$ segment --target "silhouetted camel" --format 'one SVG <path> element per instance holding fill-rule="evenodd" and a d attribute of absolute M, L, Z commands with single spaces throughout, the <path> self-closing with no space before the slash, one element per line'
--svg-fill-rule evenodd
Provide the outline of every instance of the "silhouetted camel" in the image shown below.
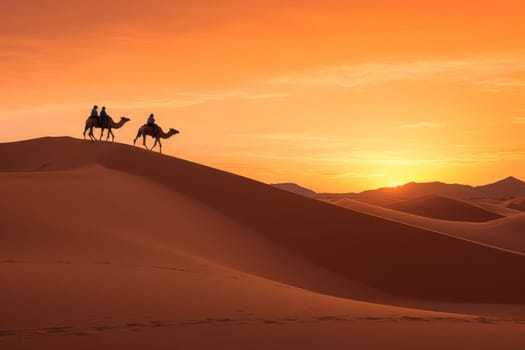
<path fill-rule="evenodd" d="M 158 131 L 156 135 L 154 133 L 154 128 L 151 126 L 146 124 L 139 128 L 137 135 L 133 142 L 134 146 L 137 139 L 142 136 L 143 138 L 143 144 L 146 149 L 148 149 L 146 143 L 146 136 L 148 135 L 154 138 L 155 142 L 151 149 L 152 150 L 158 143 L 159 147 L 159 152 L 162 153 L 162 145 L 160 141 L 161 137 L 166 139 L 180 132 L 176 129 L 170 128 L 166 134 L 159 126 Z"/>
<path fill-rule="evenodd" d="M 93 128 L 101 128 L 100 140 L 102 140 L 104 129 L 108 129 L 108 133 L 107 136 L 106 141 L 109 140 L 109 136 L 112 135 L 112 143 L 114 140 L 114 135 L 112 131 L 113 128 L 117 129 L 123 126 L 127 122 L 131 120 L 125 117 L 121 117 L 120 121 L 117 123 L 114 122 L 111 117 L 107 117 L 102 127 L 100 126 L 98 118 L 90 117 L 86 120 L 85 127 L 83 134 L 85 140 L 86 136 L 86 131 L 89 129 L 88 137 L 89 136 L 91 140 L 96 140 L 93 134 Z"/>

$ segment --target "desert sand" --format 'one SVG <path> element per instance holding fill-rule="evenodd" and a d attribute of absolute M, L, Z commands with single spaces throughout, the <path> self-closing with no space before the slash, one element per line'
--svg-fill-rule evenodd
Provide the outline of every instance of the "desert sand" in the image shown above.
<path fill-rule="evenodd" d="M 525 212 L 525 197 L 519 197 L 504 202 L 502 203 L 504 207 L 511 209 L 517 210 L 518 211 Z"/>
<path fill-rule="evenodd" d="M 514 209 L 509 205 L 509 201 L 505 201 L 490 199 L 470 199 L 469 202 L 490 212 L 498 214 L 502 216 L 509 216 L 514 215 L 521 214 L 524 212 L 519 209 Z"/>
<path fill-rule="evenodd" d="M 442 196 L 430 195 L 404 201 L 387 206 L 392 209 L 426 217 L 445 220 L 474 222 L 484 222 L 502 218 L 503 216 L 484 209 L 475 205 L 460 200 Z"/>
<path fill-rule="evenodd" d="M 69 138 L 44 138 L 0 145 L 0 297 L 3 303 L 0 315 L 0 348 L 5 349 L 220 349 L 224 348 L 277 349 L 424 349 L 522 349 L 525 326 L 525 248 L 522 231 L 525 213 L 481 223 L 456 222 L 426 218 L 353 201 L 336 203 L 346 208 L 293 194 L 256 181 L 194 163 L 121 144 L 82 141 Z"/>
<path fill-rule="evenodd" d="M 525 232 L 523 228 L 525 224 L 525 213 L 518 214 L 512 213 L 507 216 L 500 219 L 488 222 L 478 223 L 463 221 L 439 220 L 415 215 L 373 205 L 358 201 L 346 199 L 339 199 L 337 200 L 331 200 L 330 203 L 352 210 L 394 221 L 401 222 L 416 227 L 429 230 L 483 244 L 520 253 L 525 253 Z"/>

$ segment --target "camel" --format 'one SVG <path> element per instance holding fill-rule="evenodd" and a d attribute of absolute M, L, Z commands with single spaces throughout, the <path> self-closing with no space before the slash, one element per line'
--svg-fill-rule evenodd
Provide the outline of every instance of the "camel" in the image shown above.
<path fill-rule="evenodd" d="M 154 128 L 151 126 L 146 124 L 139 128 L 136 138 L 133 141 L 134 146 L 137 139 L 142 136 L 143 140 L 143 146 L 148 150 L 146 143 L 146 136 L 148 135 L 154 138 L 156 143 L 152 146 L 150 150 L 153 150 L 156 145 L 159 144 L 159 152 L 162 153 L 162 145 L 160 139 L 162 138 L 166 139 L 180 132 L 176 129 L 170 128 L 166 134 L 159 126 L 158 129 L 157 135 L 154 134 Z"/>
<path fill-rule="evenodd" d="M 85 128 L 83 134 L 85 140 L 86 136 L 86 131 L 89 129 L 88 135 L 91 140 L 95 141 L 96 139 L 93 134 L 93 128 L 101 128 L 100 140 L 102 140 L 104 129 L 108 129 L 106 141 L 108 141 L 110 134 L 112 137 L 112 142 L 114 142 L 114 135 L 111 129 L 118 129 L 122 127 L 126 122 L 130 121 L 130 119 L 122 116 L 119 122 L 115 123 L 111 117 L 108 117 L 105 121 L 104 126 L 100 127 L 98 118 L 88 117 L 85 124 Z"/>

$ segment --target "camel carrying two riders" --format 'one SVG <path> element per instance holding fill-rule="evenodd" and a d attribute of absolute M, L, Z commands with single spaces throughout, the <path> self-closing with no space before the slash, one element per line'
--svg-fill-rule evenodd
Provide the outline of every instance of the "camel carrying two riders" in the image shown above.
<path fill-rule="evenodd" d="M 117 129 L 121 128 L 124 124 L 131 120 L 130 119 L 122 116 L 119 122 L 114 122 L 112 118 L 108 115 L 104 106 L 103 106 L 99 116 L 98 110 L 98 106 L 95 105 L 92 110 L 90 115 L 85 123 L 85 128 L 83 134 L 85 140 L 86 136 L 87 129 L 89 131 L 88 135 L 91 140 L 97 140 L 93 134 L 93 128 L 101 128 L 100 140 L 102 140 L 103 134 L 105 129 L 109 130 L 108 131 L 106 141 L 108 141 L 110 136 L 112 137 L 112 143 L 114 140 L 114 135 L 111 129 Z"/>

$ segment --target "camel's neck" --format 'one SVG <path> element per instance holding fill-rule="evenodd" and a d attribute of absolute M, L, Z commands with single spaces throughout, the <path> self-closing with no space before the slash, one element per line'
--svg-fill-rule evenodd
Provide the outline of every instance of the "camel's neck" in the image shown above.
<path fill-rule="evenodd" d="M 167 133 L 166 133 L 162 130 L 160 130 L 159 137 L 164 138 L 165 138 L 165 139 L 170 137 L 176 133 L 171 130 Z"/>
<path fill-rule="evenodd" d="M 123 126 L 127 121 L 128 120 L 122 119 L 120 121 L 116 123 L 113 121 L 111 121 L 111 124 L 112 128 L 116 128 L 117 129 Z"/>

